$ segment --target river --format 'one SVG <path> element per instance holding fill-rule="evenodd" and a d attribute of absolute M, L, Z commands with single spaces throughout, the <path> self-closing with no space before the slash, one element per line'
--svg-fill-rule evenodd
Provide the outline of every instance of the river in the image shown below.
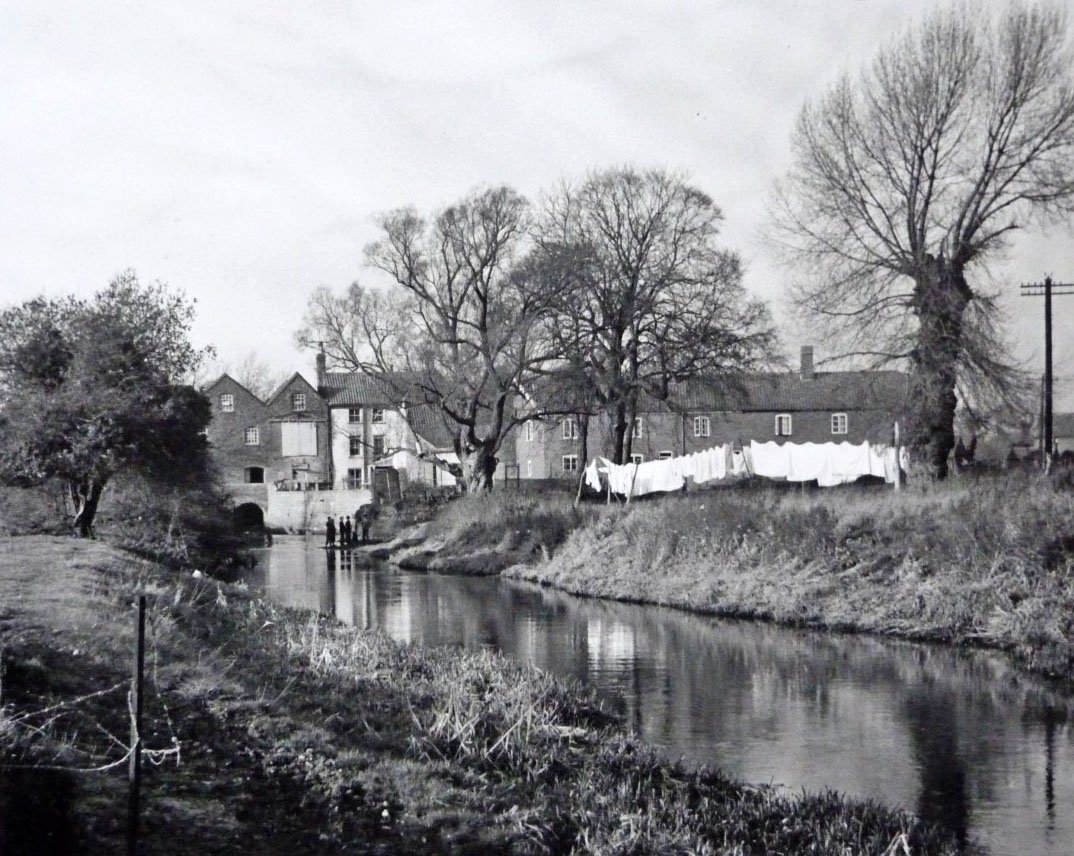
<path fill-rule="evenodd" d="M 719 767 L 740 780 L 814 791 L 830 789 L 909 810 L 998 856 L 1074 854 L 1074 696 L 1018 671 L 1000 655 L 856 636 L 791 630 L 754 623 L 726 621 L 669 609 L 578 598 L 550 589 L 505 580 L 404 572 L 357 554 L 329 554 L 297 537 L 280 537 L 246 576 L 249 585 L 279 603 L 310 608 L 363 628 L 377 627 L 398 640 L 420 644 L 491 648 L 552 673 L 591 685 L 623 717 L 629 728 L 668 757 Z"/>

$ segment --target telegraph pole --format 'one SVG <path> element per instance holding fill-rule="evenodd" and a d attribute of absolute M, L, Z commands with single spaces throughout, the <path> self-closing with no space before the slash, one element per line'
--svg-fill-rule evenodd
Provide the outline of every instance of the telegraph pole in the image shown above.
<path fill-rule="evenodd" d="M 1021 285 L 1022 296 L 1044 296 L 1045 344 L 1045 368 L 1043 385 L 1042 466 L 1047 468 L 1053 448 L 1053 374 L 1052 351 L 1052 297 L 1074 294 L 1074 283 L 1054 283 L 1050 276 L 1046 276 L 1043 283 L 1025 283 Z"/>

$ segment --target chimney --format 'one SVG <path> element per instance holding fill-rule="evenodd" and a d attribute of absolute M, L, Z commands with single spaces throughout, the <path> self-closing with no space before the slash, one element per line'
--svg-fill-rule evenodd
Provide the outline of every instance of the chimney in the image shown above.
<path fill-rule="evenodd" d="M 803 345 L 801 348 L 800 373 L 801 380 L 813 380 L 815 376 L 813 352 L 814 350 L 812 345 Z"/>
<path fill-rule="evenodd" d="M 326 358 L 322 342 L 320 349 L 316 356 L 316 375 L 318 392 L 322 392 L 325 385 L 326 365 Z"/>

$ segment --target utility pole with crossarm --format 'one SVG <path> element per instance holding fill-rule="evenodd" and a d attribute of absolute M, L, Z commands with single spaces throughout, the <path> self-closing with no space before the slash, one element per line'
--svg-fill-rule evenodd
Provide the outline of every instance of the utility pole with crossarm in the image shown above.
<path fill-rule="evenodd" d="M 1043 283 L 1025 283 L 1021 285 L 1022 296 L 1044 296 L 1045 332 L 1045 368 L 1043 390 L 1043 401 L 1042 467 L 1048 468 L 1053 449 L 1053 378 L 1052 355 L 1052 297 L 1074 294 L 1074 283 L 1054 283 L 1050 276 L 1046 276 Z"/>

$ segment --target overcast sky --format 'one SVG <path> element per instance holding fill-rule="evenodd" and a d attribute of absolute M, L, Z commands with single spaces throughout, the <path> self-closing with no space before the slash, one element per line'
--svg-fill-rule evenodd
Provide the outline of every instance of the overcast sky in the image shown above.
<path fill-rule="evenodd" d="M 5 305 L 40 294 L 93 293 L 124 267 L 179 288 L 199 301 L 195 337 L 233 365 L 254 350 L 276 370 L 312 372 L 312 355 L 297 352 L 292 338 L 312 288 L 377 281 L 362 265 L 362 247 L 374 237 L 372 215 L 408 203 L 428 212 L 482 185 L 506 183 L 533 198 L 561 178 L 576 178 L 595 167 L 632 163 L 683 170 L 723 208 L 725 244 L 743 254 L 748 289 L 772 302 L 790 355 L 812 337 L 789 323 L 781 302 L 787 275 L 768 257 L 758 234 L 771 184 L 789 165 L 791 129 L 798 109 L 847 69 L 857 69 L 891 38 L 939 4 L 933 0 L 744 0 L 737 2 L 542 0 L 483 2 L 243 2 L 192 0 L 175 3 L 0 0 L 0 291 Z M 997 271 L 1008 292 L 1013 338 L 1036 371 L 1042 364 L 1042 301 L 1017 297 L 1017 283 L 1050 274 L 1074 282 L 1074 239 L 1068 227 L 1050 234 L 1024 234 Z M 1057 374 L 1074 375 L 1074 297 L 1056 300 Z"/>

